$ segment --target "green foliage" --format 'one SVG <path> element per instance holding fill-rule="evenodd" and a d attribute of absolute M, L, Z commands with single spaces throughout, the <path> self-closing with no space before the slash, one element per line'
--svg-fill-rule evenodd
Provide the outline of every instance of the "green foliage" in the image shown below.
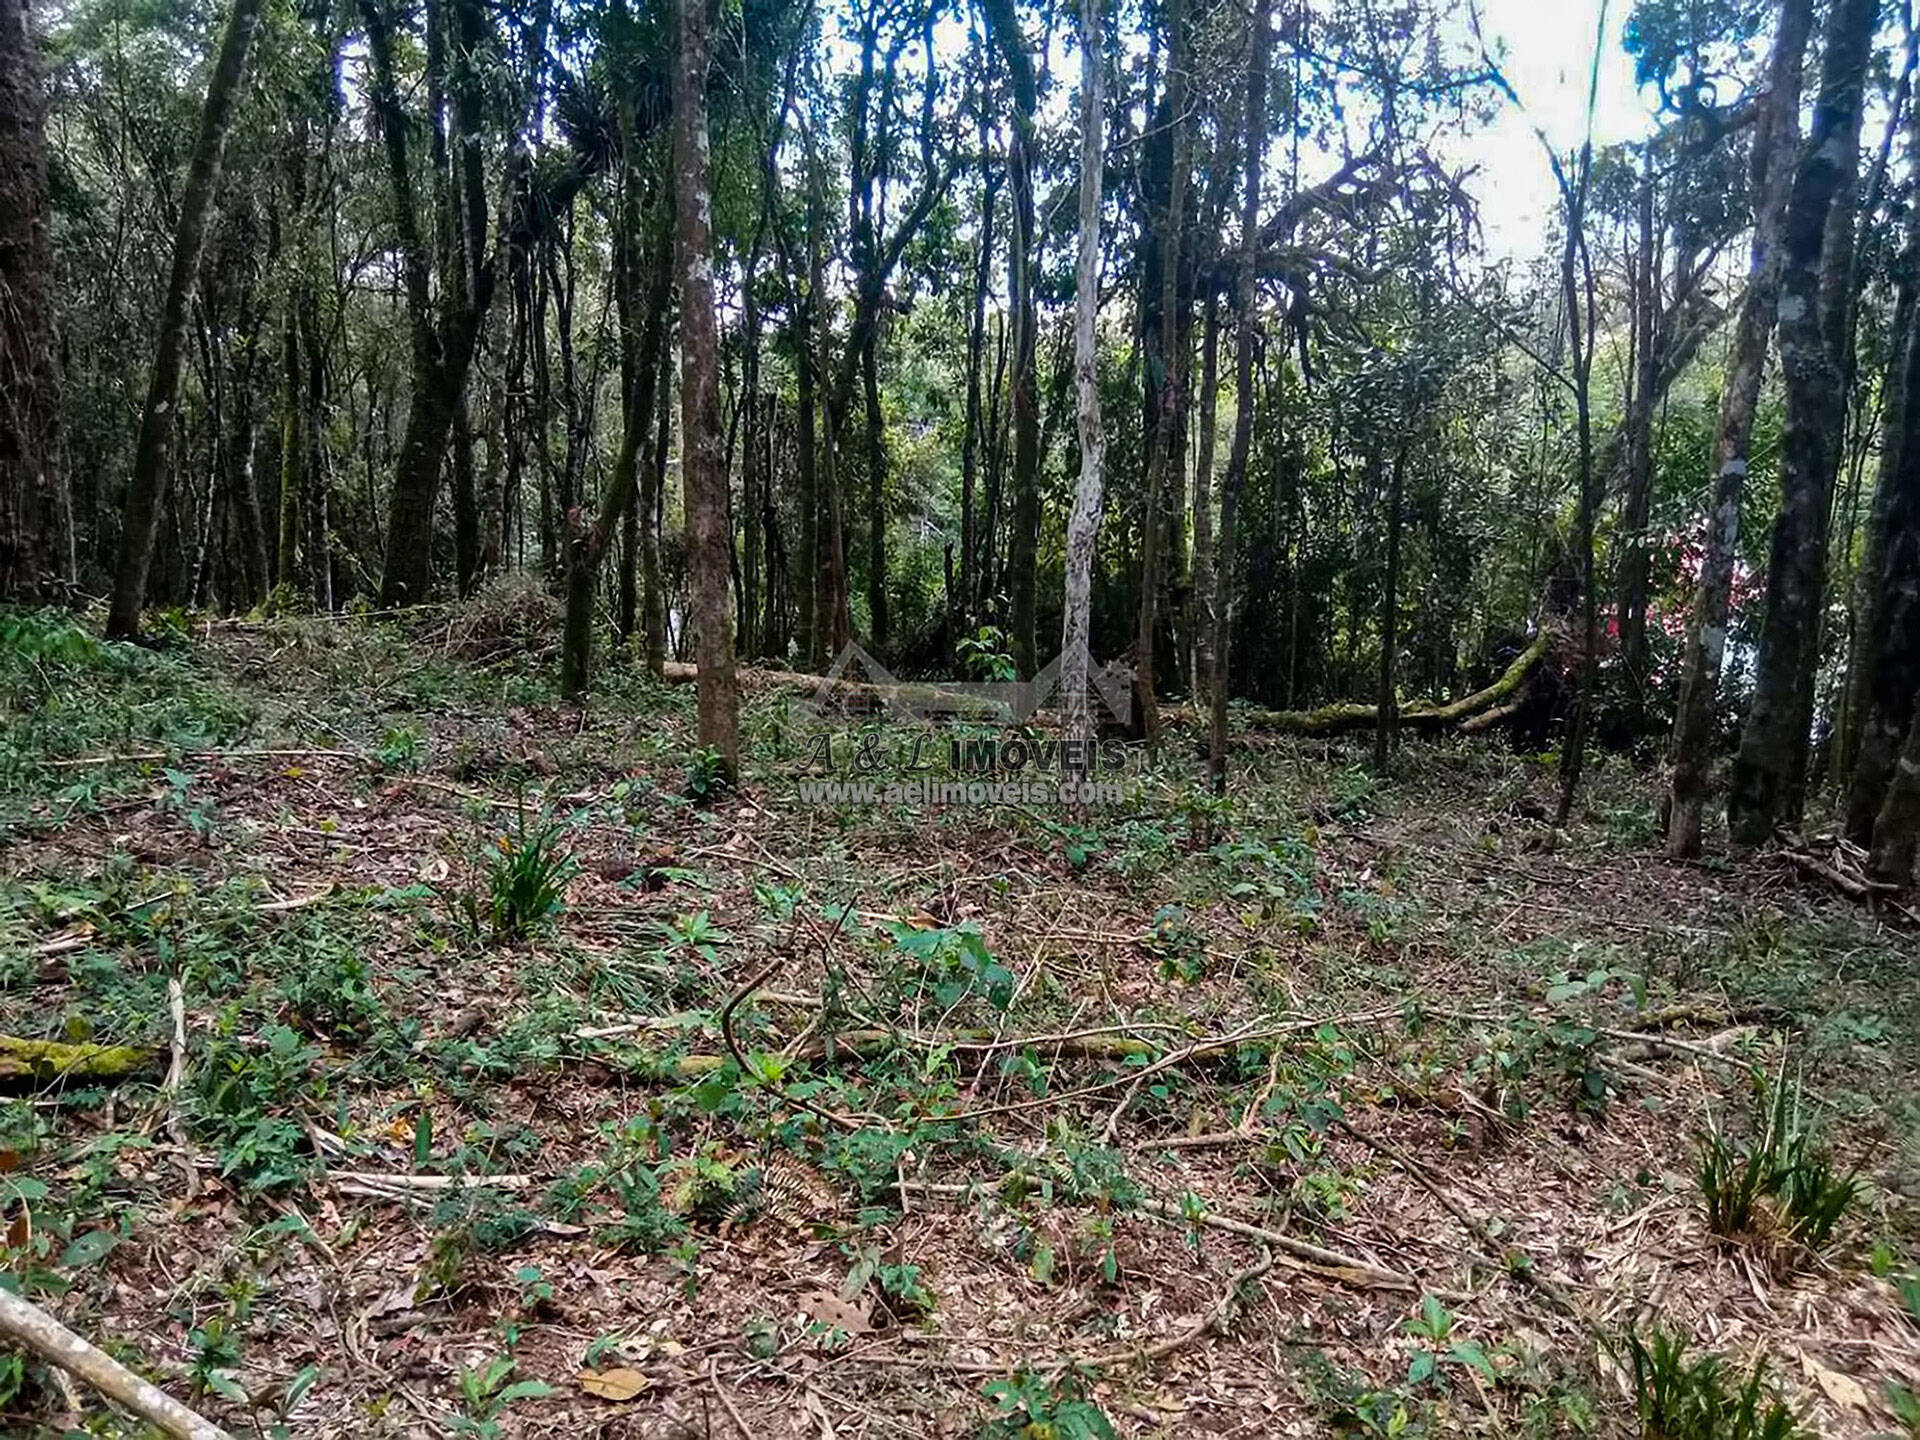
<path fill-rule="evenodd" d="M 455 1433 L 493 1440 L 505 1433 L 502 1423 L 503 1414 L 517 1401 L 551 1395 L 553 1388 L 538 1380 L 509 1381 L 517 1365 L 511 1356 L 499 1356 L 479 1367 L 461 1370 L 458 1376 L 462 1413 L 451 1420 Z"/>
<path fill-rule="evenodd" d="M 1910 1440 L 1920 1440 L 1920 1395 L 1898 1383 L 1889 1381 L 1886 1385 L 1885 1392 L 1888 1404 L 1896 1419 L 1905 1429 Z"/>
<path fill-rule="evenodd" d="M 523 807 L 514 836 L 500 835 L 486 865 L 487 917 L 494 938 L 508 940 L 524 939 L 552 921 L 563 907 L 566 891 L 579 866 L 561 842 L 564 826 L 550 822 L 529 831 Z M 474 918 L 475 909 L 469 896 L 469 917 Z"/>
<path fill-rule="evenodd" d="M 983 1394 L 995 1404 L 995 1416 L 983 1432 L 984 1436 L 1022 1437 L 1026 1440 L 1114 1440 L 1116 1433 L 1107 1415 L 1088 1398 L 1084 1384 L 1071 1373 L 1053 1381 L 1022 1371 L 1009 1379 L 993 1381 L 983 1388 Z"/>
<path fill-rule="evenodd" d="M 402 725 L 386 731 L 376 751 L 376 758 L 386 769 L 408 771 L 417 769 L 424 752 L 422 737 L 418 729 L 410 725 Z"/>
<path fill-rule="evenodd" d="M 984 999 L 993 1010 L 1003 1013 L 1012 1003 L 1015 978 L 1010 970 L 993 959 L 977 926 L 921 929 L 897 922 L 889 927 L 894 949 L 908 971 L 930 989 L 933 1000 L 944 1009 L 952 1009 L 970 998 Z"/>
<path fill-rule="evenodd" d="M 1756 1079 L 1757 1135 L 1744 1142 L 1716 1129 L 1702 1137 L 1695 1178 L 1711 1230 L 1727 1237 L 1754 1234 L 1770 1217 L 1763 1202 L 1773 1202 L 1788 1236 L 1813 1251 L 1825 1247 L 1859 1191 L 1856 1173 L 1841 1174 L 1804 1120 L 1801 1084 L 1787 1085 L 1783 1079 L 1772 1084 Z"/>
<path fill-rule="evenodd" d="M 1164 977 L 1192 983 L 1202 979 L 1206 972 L 1207 951 L 1204 936 L 1193 926 L 1186 911 L 1182 907 L 1163 905 L 1154 914 L 1147 945 L 1149 949 L 1159 956 L 1161 972 Z"/>
<path fill-rule="evenodd" d="M 222 1017 L 220 1029 L 195 1069 L 191 1115 L 199 1132 L 217 1148 L 224 1174 L 238 1177 L 254 1189 L 269 1190 L 290 1183 L 306 1172 L 308 1162 L 302 1155 L 307 1136 L 288 1116 L 302 1097 L 316 1093 L 319 1083 L 313 1074 L 320 1055 L 295 1031 L 281 1023 L 262 1026 L 257 1040 L 235 1033 L 241 1017 L 231 1009 Z"/>
<path fill-rule="evenodd" d="M 718 748 L 709 746 L 695 749 L 688 763 L 686 773 L 686 791 L 689 796 L 700 803 L 710 803 L 716 799 L 729 787 L 729 777 L 724 755 Z"/>
<path fill-rule="evenodd" d="M 971 635 L 961 637 L 954 646 L 959 659 L 971 678 L 976 680 L 1003 683 L 1019 679 L 1018 669 L 1010 652 L 1011 643 L 1007 633 L 998 626 L 983 625 Z"/>
<path fill-rule="evenodd" d="M 1766 1362 L 1758 1362 L 1743 1383 L 1730 1376 L 1720 1358 L 1708 1354 L 1689 1359 L 1685 1339 L 1655 1327 L 1646 1337 L 1630 1330 L 1620 1342 L 1633 1377 L 1636 1408 L 1647 1440 L 1797 1440 L 1808 1433 L 1800 1429 L 1790 1411 L 1773 1398 L 1766 1381 Z"/>
<path fill-rule="evenodd" d="M 1406 1332 L 1420 1342 L 1410 1360 L 1407 1383 L 1415 1386 L 1440 1379 L 1442 1364 L 1449 1362 L 1476 1370 L 1490 1385 L 1498 1383 L 1498 1376 L 1482 1347 L 1475 1341 L 1454 1338 L 1455 1319 L 1436 1297 L 1428 1295 L 1423 1297 L 1420 1313 L 1403 1323 Z"/>

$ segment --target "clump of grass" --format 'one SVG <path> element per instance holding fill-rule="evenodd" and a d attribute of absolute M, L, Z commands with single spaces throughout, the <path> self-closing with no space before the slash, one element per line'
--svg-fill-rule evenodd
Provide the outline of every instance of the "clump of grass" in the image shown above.
<path fill-rule="evenodd" d="M 1786 1084 L 1784 1074 L 1773 1083 L 1756 1081 L 1759 1128 L 1752 1141 L 1741 1141 L 1716 1128 L 1703 1138 L 1696 1177 L 1709 1226 L 1716 1234 L 1731 1237 L 1783 1230 L 1789 1238 L 1814 1251 L 1825 1248 L 1859 1191 L 1857 1173 L 1841 1173 L 1806 1121 L 1801 1083 Z"/>
<path fill-rule="evenodd" d="M 1622 1348 L 1631 1367 L 1641 1432 L 1647 1440 L 1797 1440 L 1809 1434 L 1800 1428 L 1790 1410 L 1775 1399 L 1766 1381 L 1766 1361 L 1759 1361 L 1741 1383 L 1717 1356 L 1688 1357 L 1686 1339 L 1655 1327 L 1644 1337 L 1634 1330 L 1625 1335 Z"/>
<path fill-rule="evenodd" d="M 563 826 L 551 822 L 529 830 L 523 809 L 518 818 L 515 835 L 500 835 L 486 865 L 488 919 L 495 939 L 514 940 L 524 938 L 552 920 L 563 906 L 567 889 L 578 870 L 578 864 L 561 843 Z"/>

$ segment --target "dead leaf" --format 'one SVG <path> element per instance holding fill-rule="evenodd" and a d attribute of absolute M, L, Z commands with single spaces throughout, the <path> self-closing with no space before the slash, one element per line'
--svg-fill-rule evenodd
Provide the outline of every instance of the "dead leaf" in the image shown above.
<path fill-rule="evenodd" d="M 1872 1407 L 1865 1387 L 1851 1377 L 1827 1367 L 1802 1350 L 1801 1357 L 1804 1370 L 1834 1404 L 1866 1413 Z"/>
<path fill-rule="evenodd" d="M 29 1248 L 32 1238 L 32 1225 L 30 1211 L 24 1200 L 16 1217 L 8 1224 L 5 1235 L 5 1245 L 9 1250 L 24 1251 Z"/>
<path fill-rule="evenodd" d="M 827 1290 L 817 1290 L 809 1293 L 802 1301 L 802 1314 L 815 1323 L 839 1330 L 850 1336 L 868 1333 L 870 1326 L 868 1312 L 863 1308 Z"/>
<path fill-rule="evenodd" d="M 579 1372 L 577 1378 L 582 1389 L 591 1396 L 614 1402 L 623 1402 L 632 1400 L 648 1388 L 649 1381 L 642 1373 L 629 1367 L 616 1367 L 602 1371 L 586 1369 Z"/>

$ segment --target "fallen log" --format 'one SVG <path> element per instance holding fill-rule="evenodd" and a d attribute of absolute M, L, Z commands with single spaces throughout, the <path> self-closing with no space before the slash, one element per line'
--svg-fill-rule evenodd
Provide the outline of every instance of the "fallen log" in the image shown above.
<path fill-rule="evenodd" d="M 229 1433 L 140 1377 L 32 1303 L 0 1287 L 0 1335 L 31 1350 L 46 1361 L 79 1378 L 158 1429 L 181 1440 L 231 1440 Z"/>
<path fill-rule="evenodd" d="M 51 1080 L 60 1079 L 115 1080 L 124 1079 L 157 1061 L 157 1052 L 139 1047 L 34 1040 L 0 1035 L 0 1080 Z"/>
<path fill-rule="evenodd" d="M 1002 707 L 977 695 L 947 690 L 932 682 L 902 682 L 889 686 L 789 671 L 739 667 L 736 672 L 744 687 L 801 692 L 831 705 L 844 705 L 851 699 L 876 710 L 897 703 L 986 718 Z M 1492 684 L 1443 705 L 1420 701 L 1402 708 L 1397 719 L 1403 731 L 1431 733 L 1453 728 L 1470 733 L 1494 727 L 1516 710 L 1524 685 L 1553 649 L 1553 631 L 1544 629 Z M 1249 710 L 1244 723 L 1252 730 L 1307 737 L 1317 737 L 1371 729 L 1378 721 L 1375 703 L 1342 702 L 1306 711 Z M 668 661 L 663 678 L 672 683 L 691 683 L 698 677 L 695 665 Z M 1162 721 L 1199 724 L 1202 717 L 1188 707 L 1164 707 Z"/>
<path fill-rule="evenodd" d="M 1491 685 L 1444 705 L 1418 703 L 1402 708 L 1397 719 L 1401 730 L 1435 732 L 1457 726 L 1463 729 L 1488 728 L 1472 724 L 1477 718 L 1499 710 L 1515 700 L 1525 682 L 1546 657 L 1552 646 L 1552 632 L 1544 629 Z M 1302 736 L 1324 736 L 1373 728 L 1378 719 L 1377 705 L 1345 702 L 1306 711 L 1250 711 L 1245 719 L 1249 728 Z"/>

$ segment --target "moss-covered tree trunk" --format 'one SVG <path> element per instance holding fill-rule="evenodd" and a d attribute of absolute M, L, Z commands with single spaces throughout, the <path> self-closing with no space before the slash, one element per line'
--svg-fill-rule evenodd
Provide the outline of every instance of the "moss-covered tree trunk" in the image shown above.
<path fill-rule="evenodd" d="M 656 395 L 671 289 L 670 231 L 663 214 L 647 263 L 649 282 L 642 302 L 630 302 L 629 309 L 639 310 L 643 320 L 632 365 L 633 384 L 625 406 L 622 441 L 600 515 L 589 520 L 578 506 L 569 515 L 561 688 L 564 699 L 576 699 L 586 692 L 591 678 L 593 623 L 599 574 L 618 528 L 624 527 L 640 489 L 640 476 L 653 473 L 653 446 L 667 441 L 663 433 L 655 439 Z"/>
<path fill-rule="evenodd" d="M 1855 597 L 1856 642 L 1846 708 L 1848 735 L 1840 741 L 1841 756 L 1848 762 L 1846 826 L 1850 839 L 1868 845 L 1896 762 L 1902 735 L 1915 713 L 1916 695 L 1920 695 L 1920 308 L 1920 204 L 1910 204 L 1906 237 L 1900 261 L 1892 336 L 1906 336 L 1905 347 L 1896 347 L 1886 369 L 1878 470 Z M 1920 183 L 1920 106 L 1916 106 L 1910 128 L 1915 183 Z"/>
<path fill-rule="evenodd" d="M 1831 211 L 1841 186 L 1852 172 L 1850 137 L 1856 135 L 1879 0 L 1835 0 L 1824 41 L 1820 90 L 1807 143 L 1796 167 L 1783 236 L 1778 328 L 1786 386 L 1786 420 L 1781 439 L 1780 503 L 1770 547 L 1766 616 L 1758 653 L 1754 696 L 1733 768 L 1728 806 L 1730 832 L 1737 844 L 1752 846 L 1765 841 L 1786 814 L 1800 783 L 1811 698 L 1802 674 L 1816 641 L 1825 568 L 1826 509 L 1838 457 L 1844 415 L 1839 369 L 1825 330 L 1821 304 L 1822 268 Z"/>
<path fill-rule="evenodd" d="M 1718 419 L 1715 452 L 1718 468 L 1707 514 L 1700 575 L 1681 663 L 1675 723 L 1669 747 L 1672 775 L 1668 800 L 1667 853 L 1676 858 L 1696 857 L 1701 850 L 1704 808 L 1713 753 L 1713 716 L 1725 651 L 1742 503 L 1754 420 L 1777 303 L 1781 259 L 1779 246 L 1794 167 L 1803 58 L 1812 23 L 1813 0 L 1783 0 L 1769 64 L 1767 94 L 1756 123 L 1751 165 L 1755 215 L 1747 287 L 1737 316 L 1731 359 Z"/>

